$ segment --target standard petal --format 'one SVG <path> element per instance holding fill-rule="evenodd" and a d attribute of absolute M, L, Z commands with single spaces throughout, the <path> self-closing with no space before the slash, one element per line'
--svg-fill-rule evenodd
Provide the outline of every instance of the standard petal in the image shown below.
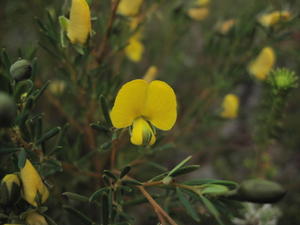
<path fill-rule="evenodd" d="M 41 203 L 45 202 L 48 198 L 49 196 L 49 192 L 47 188 L 43 182 L 40 176 L 29 160 L 27 158 L 24 168 L 21 169 L 20 174 L 21 179 L 23 187 L 23 198 L 29 203 L 34 206 L 37 206 L 36 196 L 39 194 L 41 198 Z"/>
<path fill-rule="evenodd" d="M 147 95 L 143 112 L 143 116 L 148 120 L 156 127 L 162 130 L 168 130 L 172 128 L 176 121 L 177 115 L 177 107 L 176 96 L 172 88 L 166 83 L 162 81 L 155 80 L 150 83 L 147 89 Z"/>
<path fill-rule="evenodd" d="M 67 31 L 67 35 L 72 43 L 78 43 L 83 44 L 86 42 L 87 38 L 91 31 L 91 25 L 90 10 L 89 6 L 86 1 L 87 0 L 72 0 L 72 4 L 70 14 L 70 19 L 68 25 Z"/>
<path fill-rule="evenodd" d="M 155 143 L 156 139 L 153 131 L 149 123 L 143 119 L 141 118 L 137 118 L 133 123 L 133 125 L 131 135 L 131 143 L 137 145 L 151 145 Z"/>
<path fill-rule="evenodd" d="M 141 79 L 137 79 L 124 84 L 117 94 L 114 105 L 110 114 L 112 122 L 114 127 L 118 128 L 122 128 L 127 127 L 131 125 L 135 119 L 141 116 L 142 109 L 145 101 L 147 86 L 148 86 L 147 82 Z"/>

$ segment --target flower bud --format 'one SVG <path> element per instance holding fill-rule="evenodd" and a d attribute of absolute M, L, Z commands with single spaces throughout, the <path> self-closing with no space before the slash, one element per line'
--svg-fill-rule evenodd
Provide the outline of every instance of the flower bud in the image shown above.
<path fill-rule="evenodd" d="M 2 179 L 0 189 L 0 203 L 5 205 L 13 203 L 19 198 L 20 194 L 20 181 L 19 177 L 15 174 L 8 174 Z"/>
<path fill-rule="evenodd" d="M 224 98 L 222 105 L 223 110 L 221 113 L 221 117 L 229 119 L 233 119 L 237 117 L 238 116 L 239 106 L 239 100 L 238 96 L 237 96 L 233 94 L 227 94 Z"/>
<path fill-rule="evenodd" d="M 273 203 L 279 201 L 286 193 L 286 192 L 281 185 L 277 184 L 277 183 L 266 180 L 260 179 L 251 179 L 249 180 L 243 181 L 238 191 L 238 198 L 239 200 L 252 202 L 259 203 Z"/>
<path fill-rule="evenodd" d="M 47 221 L 46 221 L 45 217 L 36 212 L 33 212 L 29 213 L 26 217 L 26 223 L 29 225 L 48 225 Z"/>
<path fill-rule="evenodd" d="M 47 200 L 49 196 L 49 192 L 47 188 L 43 182 L 40 176 L 29 160 L 27 158 L 25 165 L 21 170 L 20 174 L 23 187 L 22 197 L 30 204 L 34 206 L 37 206 L 41 203 L 43 203 Z"/>
<path fill-rule="evenodd" d="M 268 80 L 268 81 L 275 89 L 286 90 L 291 88 L 295 88 L 299 85 L 297 84 L 298 78 L 294 72 L 284 68 L 280 69 L 277 69 L 272 71 Z"/>
<path fill-rule="evenodd" d="M 12 98 L 10 96 L 3 92 L 0 92 L 0 127 L 7 127 L 11 126 L 11 125 L 14 120 L 16 116 L 16 105 Z"/>
<path fill-rule="evenodd" d="M 32 71 L 32 67 L 30 62 L 29 61 L 24 59 L 21 59 L 17 61 L 12 65 L 11 65 L 10 69 L 10 73 L 14 80 L 17 81 L 21 81 L 27 79 L 29 79 L 31 75 Z"/>

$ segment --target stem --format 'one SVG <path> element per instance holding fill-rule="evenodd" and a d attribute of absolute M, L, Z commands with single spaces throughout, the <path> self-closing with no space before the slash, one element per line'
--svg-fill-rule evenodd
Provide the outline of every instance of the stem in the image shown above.
<path fill-rule="evenodd" d="M 163 217 L 170 223 L 168 224 L 174 225 L 178 225 L 168 214 L 165 210 L 161 208 L 161 207 L 152 197 L 145 189 L 143 186 L 137 186 L 137 187 L 149 202 L 153 208 L 155 212 L 160 220 L 161 224 L 165 224 L 165 221 L 161 219 L 163 219 Z"/>
<path fill-rule="evenodd" d="M 118 6 L 120 2 L 120 0 L 115 0 L 113 4 L 112 9 L 111 15 L 108 22 L 107 29 L 100 46 L 98 50 L 97 52 L 96 50 L 96 59 L 99 65 L 102 61 L 107 47 L 107 43 L 111 34 L 113 23 L 115 19 L 116 15 L 116 13 Z"/>

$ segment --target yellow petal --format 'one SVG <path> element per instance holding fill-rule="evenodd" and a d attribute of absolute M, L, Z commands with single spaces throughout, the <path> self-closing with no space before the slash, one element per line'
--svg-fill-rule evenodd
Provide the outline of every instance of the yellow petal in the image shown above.
<path fill-rule="evenodd" d="M 121 0 L 120 4 L 119 4 L 117 12 L 125 16 L 134 16 L 138 13 L 143 2 L 143 0 Z"/>
<path fill-rule="evenodd" d="M 125 53 L 128 58 L 132 61 L 135 62 L 139 62 L 141 60 L 144 50 L 144 45 L 142 43 L 138 38 L 132 37 L 131 39 L 130 37 L 129 43 L 126 47 L 125 49 Z"/>
<path fill-rule="evenodd" d="M 155 143 L 156 139 L 153 131 L 151 127 L 147 121 L 142 118 L 136 118 L 138 119 L 134 120 L 131 134 L 131 143 L 137 145 L 152 145 Z"/>
<path fill-rule="evenodd" d="M 30 204 L 34 206 L 37 206 L 37 195 L 39 194 L 41 198 L 41 203 L 45 202 L 48 198 L 49 197 L 49 193 L 47 187 L 46 187 L 37 171 L 33 166 L 29 160 L 27 159 L 24 167 L 21 169 L 20 174 L 21 179 L 23 186 L 23 198 Z"/>
<path fill-rule="evenodd" d="M 91 22 L 89 5 L 87 4 L 86 0 L 72 0 L 72 4 L 70 14 L 70 19 L 68 24 L 67 35 L 72 43 L 76 43 L 83 44 L 85 43 L 91 31 Z"/>
<path fill-rule="evenodd" d="M 252 62 L 250 64 L 248 68 L 249 73 L 257 78 L 257 79 L 264 80 L 268 77 L 267 76 L 274 65 L 276 60 L 276 57 L 274 51 L 271 47 L 264 47 L 256 59 Z"/>
<path fill-rule="evenodd" d="M 127 127 L 131 125 L 135 119 L 141 116 L 142 109 L 146 98 L 147 82 L 141 79 L 137 79 L 124 84 L 117 94 L 114 105 L 110 114 L 112 122 L 114 127 L 118 128 L 122 128 Z"/>
<path fill-rule="evenodd" d="M 48 225 L 47 221 L 46 221 L 45 217 L 38 213 L 34 212 L 29 212 L 31 213 L 27 214 L 26 219 L 26 223 L 29 225 Z"/>
<path fill-rule="evenodd" d="M 221 116 L 224 118 L 233 119 L 237 117 L 239 109 L 239 99 L 236 95 L 232 94 L 227 94 L 224 99 L 223 101 L 222 108 L 223 106 L 223 111 L 221 112 Z"/>
<path fill-rule="evenodd" d="M 12 187 L 14 183 L 18 186 L 20 186 L 20 181 L 19 177 L 15 174 L 8 174 L 2 179 L 1 183 L 4 183 L 6 186 L 9 193 L 9 195 L 11 195 L 12 189 Z"/>
<path fill-rule="evenodd" d="M 200 21 L 206 19 L 209 14 L 209 9 L 207 8 L 192 8 L 188 10 L 188 13 L 189 17 L 195 20 Z"/>
<path fill-rule="evenodd" d="M 149 83 L 155 79 L 157 75 L 158 71 L 157 67 L 155 66 L 150 66 L 147 71 L 143 78 L 143 79 Z"/>
<path fill-rule="evenodd" d="M 275 26 L 273 25 L 280 23 L 278 22 L 282 22 L 290 20 L 292 17 L 290 12 L 286 10 L 282 11 L 275 11 L 271 13 L 261 15 L 258 19 L 259 23 L 264 26 L 266 27 Z"/>
<path fill-rule="evenodd" d="M 176 121 L 177 115 L 177 107 L 176 96 L 172 88 L 166 83 L 162 81 L 155 80 L 150 83 L 147 89 L 147 94 L 145 104 L 142 115 L 156 127 L 162 130 L 168 130 L 172 128 Z"/>

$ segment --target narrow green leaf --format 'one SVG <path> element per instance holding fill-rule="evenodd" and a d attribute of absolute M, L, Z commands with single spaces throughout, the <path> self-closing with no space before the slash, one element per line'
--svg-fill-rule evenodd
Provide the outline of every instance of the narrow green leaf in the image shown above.
<path fill-rule="evenodd" d="M 90 202 L 92 202 L 96 200 L 96 198 L 98 198 L 104 193 L 107 191 L 107 187 L 106 187 L 99 189 L 90 196 L 89 201 Z"/>
<path fill-rule="evenodd" d="M 59 133 L 61 131 L 61 127 L 57 127 L 53 128 L 48 131 L 44 134 L 42 136 L 36 143 L 37 144 L 41 144 L 41 143 L 46 141 L 48 140 Z"/>
<path fill-rule="evenodd" d="M 122 178 L 128 174 L 130 172 L 131 168 L 130 166 L 127 166 L 121 171 L 120 178 Z"/>
<path fill-rule="evenodd" d="M 187 158 L 182 161 L 169 172 L 167 176 L 171 176 L 179 169 L 187 163 L 192 157 L 193 156 L 188 156 Z"/>
<path fill-rule="evenodd" d="M 203 203 L 207 209 L 215 218 L 220 225 L 224 225 L 225 224 L 221 221 L 219 212 L 218 211 L 211 201 L 207 198 L 202 195 L 199 195 L 200 198 Z"/>
<path fill-rule="evenodd" d="M 89 202 L 89 198 L 85 196 L 75 193 L 71 192 L 65 192 L 61 194 L 64 196 L 66 196 L 70 199 L 82 202 Z"/>
<path fill-rule="evenodd" d="M 26 153 L 25 149 L 24 149 L 20 150 L 20 151 L 18 155 L 18 168 L 21 169 L 25 166 L 26 158 Z"/>
<path fill-rule="evenodd" d="M 83 224 L 90 225 L 94 225 L 97 223 L 95 223 L 88 217 L 79 211 L 78 210 L 66 205 L 63 205 L 63 208 L 71 214 L 73 215 L 80 220 Z"/>
<path fill-rule="evenodd" d="M 12 148 L 9 147 L 5 148 L 7 147 L 4 147 L 0 148 L 0 155 L 3 154 L 8 154 L 12 153 L 17 152 L 23 149 L 24 148 L 10 147 Z"/>
<path fill-rule="evenodd" d="M 101 213 L 102 223 L 104 225 L 109 225 L 109 202 L 108 202 L 109 200 L 107 194 L 103 194 L 105 195 L 102 195 L 102 199 L 101 204 L 102 202 L 101 206 L 102 204 L 102 215 Z"/>
<path fill-rule="evenodd" d="M 172 177 L 174 177 L 178 176 L 192 172 L 196 170 L 201 166 L 197 165 L 188 165 L 190 166 L 185 166 L 180 168 L 172 174 Z"/>
<path fill-rule="evenodd" d="M 178 198 L 182 204 L 185 208 L 187 212 L 196 222 L 200 222 L 200 219 L 197 213 L 186 197 L 185 197 L 183 192 L 179 189 L 181 188 L 176 188 L 176 191 Z"/>
<path fill-rule="evenodd" d="M 48 224 L 51 225 L 58 225 L 53 219 L 45 214 L 43 214 L 47 220 Z"/>
<path fill-rule="evenodd" d="M 136 180 L 132 180 L 134 179 L 130 180 L 122 180 L 122 184 L 124 185 L 133 186 L 138 186 L 142 185 L 142 183 Z"/>
<path fill-rule="evenodd" d="M 100 100 L 103 114 L 105 119 L 107 123 L 111 128 L 112 124 L 110 117 L 109 110 L 109 109 L 107 105 L 107 103 L 105 98 L 102 94 L 100 97 Z"/>
<path fill-rule="evenodd" d="M 110 171 L 109 170 L 105 170 L 103 171 L 104 175 L 107 175 L 105 176 L 109 177 L 115 181 L 118 180 L 118 177 Z"/>

